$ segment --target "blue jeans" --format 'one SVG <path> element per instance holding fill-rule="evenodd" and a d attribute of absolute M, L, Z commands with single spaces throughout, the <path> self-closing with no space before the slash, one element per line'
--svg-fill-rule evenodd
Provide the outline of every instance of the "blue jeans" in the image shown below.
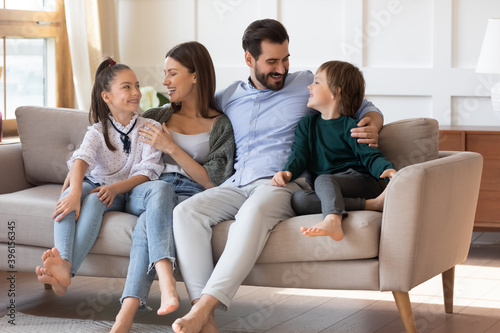
<path fill-rule="evenodd" d="M 140 299 L 140 309 L 143 310 L 147 308 L 146 304 L 149 292 L 156 273 L 153 265 L 160 259 L 169 259 L 175 267 L 175 246 L 173 236 L 173 209 L 178 203 L 195 194 L 204 191 L 203 187 L 189 178 L 177 173 L 167 173 L 161 175 L 160 180 L 143 183 L 132 190 L 125 211 L 139 216 L 132 235 L 133 242 L 130 254 L 130 261 L 124 290 L 120 301 L 127 297 L 134 297 Z"/>
<path fill-rule="evenodd" d="M 81 205 L 80 216 L 76 222 L 74 210 L 58 222 L 54 222 L 54 245 L 59 251 L 63 259 L 68 260 L 71 264 L 71 274 L 75 274 L 88 253 L 94 244 L 99 234 L 101 227 L 104 213 L 108 211 L 122 211 L 125 205 L 126 195 L 122 194 L 116 196 L 112 204 L 109 208 L 100 201 L 96 193 L 88 194 L 100 185 L 92 182 L 85 178 L 82 185 Z M 61 198 L 65 196 L 69 193 L 69 187 L 61 194 Z"/>

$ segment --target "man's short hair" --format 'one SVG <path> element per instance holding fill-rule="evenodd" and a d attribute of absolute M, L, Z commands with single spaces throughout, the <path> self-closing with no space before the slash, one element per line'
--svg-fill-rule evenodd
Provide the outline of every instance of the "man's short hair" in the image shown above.
<path fill-rule="evenodd" d="M 289 41 L 289 37 L 285 28 L 279 21 L 272 19 L 264 19 L 255 21 L 248 26 L 245 31 L 242 38 L 242 45 L 245 52 L 248 51 L 257 60 L 262 53 L 261 42 L 267 40 L 273 43 L 281 44 L 286 41 Z"/>

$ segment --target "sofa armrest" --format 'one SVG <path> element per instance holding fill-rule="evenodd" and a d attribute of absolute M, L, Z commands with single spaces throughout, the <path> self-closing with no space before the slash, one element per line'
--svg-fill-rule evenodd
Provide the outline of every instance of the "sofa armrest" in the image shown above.
<path fill-rule="evenodd" d="M 31 187 L 25 177 L 23 160 L 21 143 L 17 143 L 13 144 L 6 144 L 0 145 L 0 194 L 15 192 L 21 190 Z"/>
<path fill-rule="evenodd" d="M 470 152 L 441 152 L 438 159 L 408 166 L 400 170 L 392 179 L 387 189 L 382 224 L 379 254 L 380 268 L 380 284 L 381 290 L 401 291 L 406 292 L 421 283 L 464 261 L 468 255 L 477 203 L 482 170 L 483 160 L 481 154 Z"/>

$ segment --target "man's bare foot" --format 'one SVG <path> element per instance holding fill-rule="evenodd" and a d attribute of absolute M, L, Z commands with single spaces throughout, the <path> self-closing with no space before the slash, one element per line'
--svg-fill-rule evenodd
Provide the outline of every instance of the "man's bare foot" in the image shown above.
<path fill-rule="evenodd" d="M 342 224 L 342 216 L 333 218 L 331 218 L 329 214 L 322 222 L 318 223 L 312 227 L 308 228 L 302 227 L 300 229 L 303 234 L 307 236 L 313 237 L 320 236 L 330 236 L 333 240 L 338 241 L 342 240 L 344 236 L 344 231 L 343 233 L 341 222 Z"/>
<path fill-rule="evenodd" d="M 58 281 L 61 286 L 68 287 L 71 283 L 71 264 L 66 260 L 61 257 L 59 251 L 55 247 L 50 250 L 48 250 L 41 256 L 44 261 L 44 265 L 47 270 L 53 278 L 54 277 Z"/>
<path fill-rule="evenodd" d="M 212 296 L 208 295 L 202 295 L 202 298 L 195 303 L 188 314 L 183 317 L 176 320 L 172 325 L 172 327 L 175 333 L 220 333 L 215 322 L 214 313 L 215 309 L 220 302 Z"/>
<path fill-rule="evenodd" d="M 48 284 L 52 285 L 52 287 L 54 291 L 57 295 L 63 295 L 67 292 L 67 287 L 62 286 L 54 277 L 50 275 L 50 274 L 46 269 L 39 266 L 36 267 L 36 272 L 38 279 L 41 283 Z"/>
<path fill-rule="evenodd" d="M 382 212 L 383 210 L 385 198 L 386 188 L 379 196 L 373 199 L 366 199 L 365 202 L 365 210 L 379 211 Z"/>

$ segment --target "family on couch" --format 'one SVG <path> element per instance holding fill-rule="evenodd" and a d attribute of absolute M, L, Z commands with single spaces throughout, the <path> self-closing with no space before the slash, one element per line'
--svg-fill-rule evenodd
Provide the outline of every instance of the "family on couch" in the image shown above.
<path fill-rule="evenodd" d="M 285 28 L 277 20 L 265 19 L 252 22 L 244 32 L 242 43 L 250 73 L 248 80 L 236 82 L 215 94 L 215 71 L 209 54 L 204 46 L 196 42 L 179 44 L 167 53 L 164 64 L 165 78 L 163 83 L 169 90 L 171 105 L 146 111 L 141 118 L 137 113 L 140 98 L 139 83 L 131 69 L 107 58 L 98 69 L 92 95 L 91 119 L 94 124 L 89 129 L 82 144 L 68 163 L 71 169 L 54 213 L 55 247 L 43 253 L 44 267 L 37 267 L 38 280 L 53 285 L 55 293 L 64 294 L 79 266 L 97 238 L 104 212 L 111 209 L 123 210 L 139 216 L 135 227 L 126 284 L 121 300 L 122 306 L 112 332 L 130 332 L 136 310 L 147 308 L 147 299 L 153 279 L 157 273 L 161 294 L 160 316 L 177 310 L 179 302 L 172 271 L 179 266 L 193 307 L 188 314 L 172 324 L 174 332 L 218 332 L 214 316 L 215 308 L 227 309 L 237 290 L 254 265 L 275 225 L 299 212 L 301 203 L 308 202 L 307 208 L 323 213 L 324 220 L 314 226 L 305 226 L 299 230 L 308 236 L 326 236 L 336 240 L 343 239 L 342 218 L 351 209 L 383 209 L 384 192 L 376 178 L 392 177 L 396 171 L 377 149 L 378 133 L 383 124 L 382 113 L 364 98 L 364 80 L 356 67 L 344 62 L 329 62 L 322 65 L 315 76 L 308 70 L 289 74 L 289 38 Z M 211 226 L 234 218 L 222 256 L 214 266 L 211 248 Z M 315 178 L 316 191 L 302 188 L 301 183 L 293 181 L 307 168 Z M 339 144 L 330 146 L 323 143 L 325 138 Z"/>

